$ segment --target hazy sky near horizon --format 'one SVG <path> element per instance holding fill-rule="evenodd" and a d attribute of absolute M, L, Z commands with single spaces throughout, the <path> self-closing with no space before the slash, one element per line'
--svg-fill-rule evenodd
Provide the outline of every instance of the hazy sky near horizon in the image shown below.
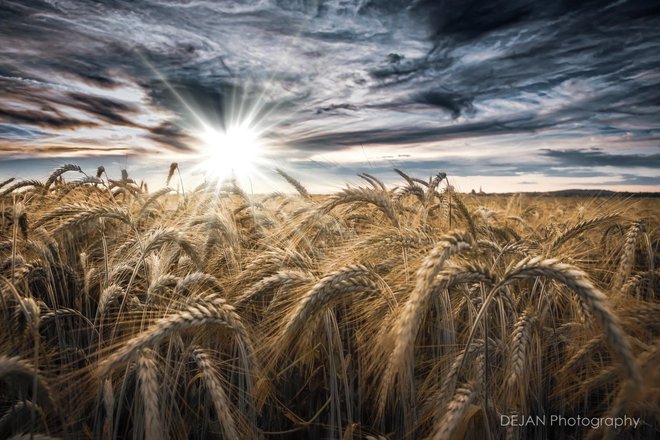
<path fill-rule="evenodd" d="M 114 164 L 140 173 L 165 173 L 169 162 L 175 160 L 191 171 L 206 148 L 200 138 L 205 126 L 222 128 L 250 117 L 266 141 L 262 173 L 269 175 L 274 167 L 286 168 L 314 190 L 335 189 L 362 170 L 394 182 L 399 177 L 390 171 L 395 166 L 421 178 L 443 170 L 464 190 L 512 191 L 587 188 L 660 191 L 660 5 L 651 1 L 615 0 L 609 1 L 387 0 L 233 0 L 223 1 L 201 0 L 0 0 L 0 176 L 38 177 L 60 163 L 80 161 L 89 166 Z"/>

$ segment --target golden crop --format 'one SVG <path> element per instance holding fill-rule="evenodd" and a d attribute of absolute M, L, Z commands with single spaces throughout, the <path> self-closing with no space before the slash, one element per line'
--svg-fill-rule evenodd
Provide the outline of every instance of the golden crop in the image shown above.
<path fill-rule="evenodd" d="M 657 434 L 660 392 L 660 305 L 657 300 L 660 207 L 655 199 L 571 198 L 461 194 L 453 191 L 442 173 L 425 181 L 401 173 L 402 185 L 390 188 L 364 173 L 365 186 L 347 188 L 333 195 L 310 195 L 296 179 L 277 170 L 299 193 L 249 196 L 233 183 L 203 185 L 184 194 L 167 188 L 151 193 L 124 174 L 121 180 L 109 180 L 101 168 L 97 176 L 63 180 L 81 169 L 71 164 L 56 170 L 47 181 L 1 182 L 0 277 L 0 438 L 120 438 L 173 439 L 238 438 L 446 439 L 461 438 L 650 438 Z M 556 414 L 587 417 L 642 417 L 639 427 L 502 426 L 501 415 Z"/>

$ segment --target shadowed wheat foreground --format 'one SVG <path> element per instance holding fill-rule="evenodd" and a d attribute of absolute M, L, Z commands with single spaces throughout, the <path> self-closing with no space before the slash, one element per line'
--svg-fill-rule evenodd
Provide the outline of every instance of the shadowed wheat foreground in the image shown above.
<path fill-rule="evenodd" d="M 0 235 L 0 438 L 144 439 L 337 438 L 347 439 L 558 438 L 655 438 L 658 432 L 660 388 L 660 304 L 655 296 L 659 286 L 660 206 L 653 200 L 565 198 L 461 194 L 454 191 L 442 172 L 425 181 L 397 170 L 402 184 L 390 188 L 370 174 L 360 174 L 365 183 L 327 196 L 311 195 L 296 178 L 276 170 L 298 193 L 250 196 L 232 182 L 209 183 L 185 192 L 166 188 L 152 193 L 125 174 L 113 181 L 101 167 L 96 177 L 84 175 L 77 165 L 64 165 L 43 182 L 6 180 L 0 184 L 2 215 Z M 502 416 L 540 416 L 553 414 L 568 417 L 640 417 L 638 427 L 503 425 Z M 172 164 L 167 184 L 178 167 Z"/>

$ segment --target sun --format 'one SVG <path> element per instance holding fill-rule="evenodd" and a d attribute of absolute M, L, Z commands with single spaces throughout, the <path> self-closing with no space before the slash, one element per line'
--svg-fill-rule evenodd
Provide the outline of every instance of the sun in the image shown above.
<path fill-rule="evenodd" d="M 238 124 L 222 129 L 217 129 L 210 127 L 206 127 L 199 136 L 203 144 L 203 162 L 202 166 L 208 176 L 217 178 L 221 181 L 230 178 L 242 179 L 250 177 L 255 171 L 255 165 L 259 160 L 264 141 L 260 137 L 260 132 L 246 124 Z"/>

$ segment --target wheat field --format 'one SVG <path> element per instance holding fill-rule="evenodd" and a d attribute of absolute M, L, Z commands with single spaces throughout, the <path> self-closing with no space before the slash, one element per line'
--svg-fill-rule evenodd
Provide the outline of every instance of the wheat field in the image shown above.
<path fill-rule="evenodd" d="M 365 183 L 328 195 L 311 195 L 296 178 L 277 170 L 296 192 L 248 195 L 233 182 L 211 182 L 183 192 L 176 163 L 163 176 L 164 188 L 151 192 L 124 173 L 119 180 L 110 179 L 101 166 L 94 178 L 72 163 L 55 170 L 46 181 L 7 180 L 1 183 L 2 224 L 0 235 L 0 438 L 33 439 L 293 439 L 297 438 L 392 439 L 654 438 L 658 433 L 660 390 L 660 304 L 656 298 L 660 275 L 660 204 L 652 199 L 463 194 L 452 190 L 444 173 L 421 179 L 399 171 L 399 185 L 387 186 L 370 174 L 359 175 Z M 502 423 L 502 417 L 553 415 L 594 418 L 636 417 L 640 426 L 520 426 Z"/>

